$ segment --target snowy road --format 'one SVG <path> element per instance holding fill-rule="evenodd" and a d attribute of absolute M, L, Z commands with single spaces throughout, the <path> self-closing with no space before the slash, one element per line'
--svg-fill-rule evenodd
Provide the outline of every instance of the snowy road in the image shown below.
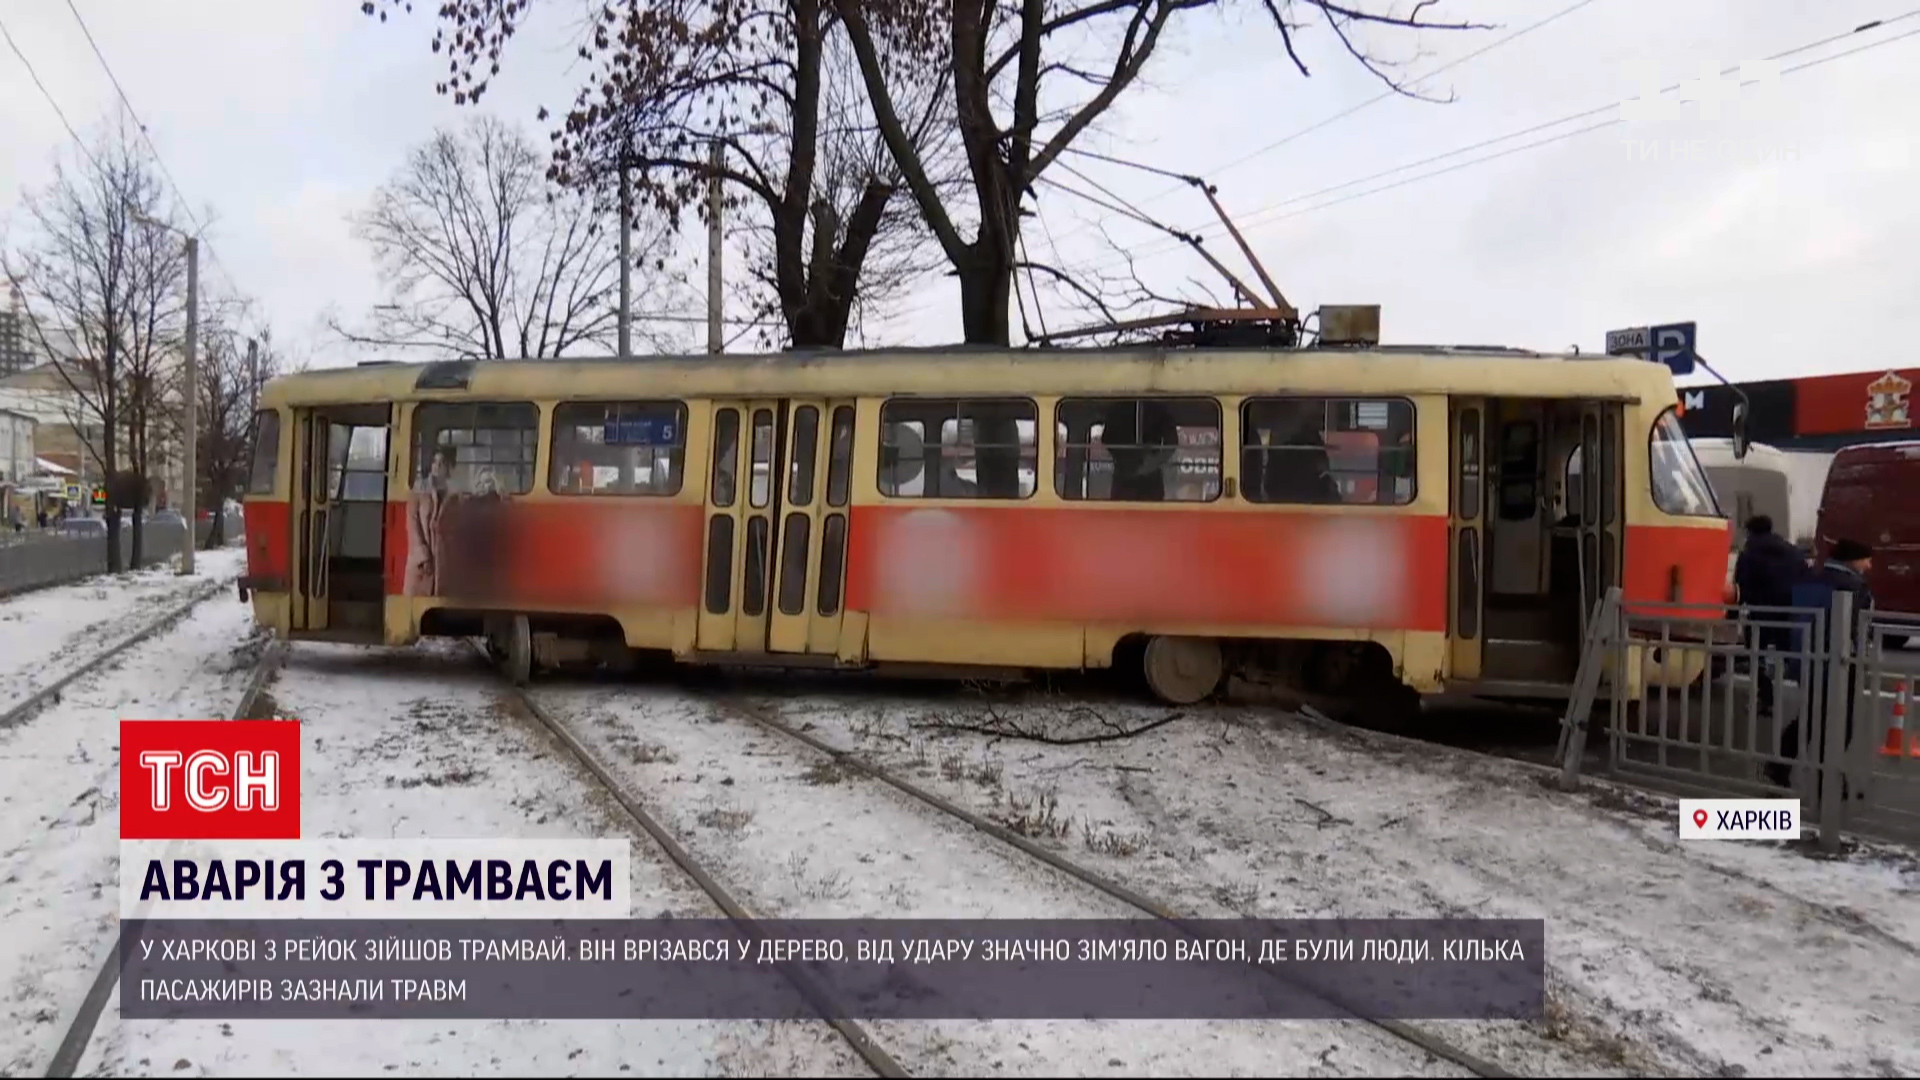
<path fill-rule="evenodd" d="M 838 771 L 824 756 L 736 717 L 693 693 L 666 686 L 626 686 L 584 688 L 540 687 L 534 693 L 543 708 L 557 714 L 647 803 L 646 809 L 750 909 L 762 917 L 948 919 L 979 918 L 1133 918 L 1140 913 L 895 790 Z M 1465 1075 L 1462 1071 L 1367 1025 L 1263 1022 L 876 1022 L 868 1026 L 875 1038 L 916 1075 Z M 957 759 L 944 765 L 948 772 L 978 790 L 997 788 L 997 778 Z M 1046 833 L 1056 826 L 1044 801 L 1008 809 L 1027 816 L 1031 831 Z"/>
<path fill-rule="evenodd" d="M 71 1014 L 106 955 L 118 918 L 118 744 L 121 719 L 194 719 L 227 715 L 241 694 L 258 652 L 248 644 L 251 610 L 226 593 L 203 602 L 190 618 L 140 644 L 67 689 L 61 699 L 17 726 L 0 730 L 0 928 L 0 1075 L 19 1075 L 44 1069 Z M 130 604 L 151 608 L 153 592 L 135 588 Z M 112 603 L 103 603 L 98 617 L 112 620 Z M 9 603 L 2 611 L 11 612 L 14 604 L 48 595 L 41 593 Z M 66 663 L 64 651 L 53 663 Z"/>
<path fill-rule="evenodd" d="M 518 714 L 500 684 L 462 646 L 436 642 L 414 650 L 376 650 L 320 645 L 298 645 L 269 691 L 278 715 L 300 719 L 303 727 L 303 834 L 310 837 L 508 838 L 634 836 L 632 896 L 636 916 L 719 917 L 702 893 L 661 857 L 645 834 L 631 827 L 533 721 Z M 80 1067 L 81 1073 L 199 1075 L 866 1075 L 863 1067 L 825 1023 L 382 1020 L 378 1023 L 121 1021 L 110 1007 Z"/>
<path fill-rule="evenodd" d="M 1526 765 L 1408 741 L 1338 733 L 1253 709 L 1206 710 L 1134 738 L 1092 745 L 1058 746 L 955 730 L 989 721 L 985 707 L 950 694 L 917 699 L 859 693 L 764 700 L 836 745 L 860 752 L 976 812 L 1003 813 L 1008 797 L 1054 799 L 1065 828 L 1054 844 L 1075 859 L 1198 915 L 1276 917 L 1545 917 L 1549 944 L 1549 1019 L 1543 1024 L 1427 1024 L 1459 1045 L 1528 1075 L 1591 1072 L 1908 1075 L 1920 1069 L 1920 864 L 1904 853 L 1868 849 L 1847 861 L 1816 861 L 1777 845 L 1679 844 L 1672 804 L 1606 788 L 1600 796 L 1562 794 Z M 995 708 L 1000 717 L 1058 737 L 1100 732 L 1109 721 L 1132 727 L 1165 714 L 1155 708 L 1107 705 L 1076 714 L 1054 706 Z"/>
<path fill-rule="evenodd" d="M 169 567 L 157 566 L 111 578 L 100 577 L 0 600 L 0 710 L 150 624 L 195 590 L 212 582 L 233 582 L 244 562 L 244 549 L 232 547 L 198 554 L 195 575 L 182 577 Z"/>

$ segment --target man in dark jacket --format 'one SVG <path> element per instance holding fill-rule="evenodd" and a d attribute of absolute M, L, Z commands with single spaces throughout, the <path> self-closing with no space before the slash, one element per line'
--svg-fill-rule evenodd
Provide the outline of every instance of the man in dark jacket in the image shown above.
<path fill-rule="evenodd" d="M 1745 524 L 1747 540 L 1736 562 L 1734 576 L 1739 602 L 1745 606 L 1783 608 L 1791 606 L 1793 589 L 1805 576 L 1806 568 L 1803 558 L 1796 548 L 1774 532 L 1771 517 L 1757 514 Z M 1775 625 L 1762 625 L 1756 629 L 1756 645 L 1762 652 L 1756 674 L 1759 713 L 1770 716 L 1774 710 L 1775 688 L 1773 675 L 1765 653 L 1783 651 L 1790 647 L 1791 629 L 1781 624 L 1783 612 L 1775 611 L 1760 614 L 1761 620 Z"/>
<path fill-rule="evenodd" d="M 1793 586 L 1801 580 L 1804 563 L 1801 555 L 1791 544 L 1774 532 L 1770 517 L 1758 514 L 1745 524 L 1747 540 L 1736 562 L 1734 576 L 1742 604 L 1753 606 L 1785 607 L 1790 605 Z"/>
<path fill-rule="evenodd" d="M 1840 591 L 1852 594 L 1852 609 L 1855 614 L 1873 609 L 1875 601 L 1864 577 L 1872 565 L 1872 548 L 1851 538 L 1835 541 L 1824 564 L 1794 589 L 1794 607 L 1830 612 L 1833 596 Z M 1843 748 L 1851 745 L 1858 686 L 1857 667 L 1849 663 L 1845 676 Z M 1799 723 L 1797 719 L 1781 732 L 1780 755 L 1791 760 L 1800 757 Z M 1806 642 L 1831 656 L 1842 634 L 1854 637 L 1854 626 L 1834 626 L 1829 616 L 1825 630 L 1826 642 Z M 1808 743 L 1815 761 L 1824 763 L 1826 746 L 1824 724 L 1815 723 Z M 1791 787 L 1791 768 L 1781 764 L 1767 765 L 1768 778 L 1781 787 Z M 1810 717 L 1824 717 L 1826 701 L 1810 702 L 1804 713 Z M 1815 681 L 1802 675 L 1803 692 L 1814 687 Z M 1851 652 L 1856 656 L 1865 642 L 1855 639 Z M 1842 799 L 1848 795 L 1843 781 Z"/>

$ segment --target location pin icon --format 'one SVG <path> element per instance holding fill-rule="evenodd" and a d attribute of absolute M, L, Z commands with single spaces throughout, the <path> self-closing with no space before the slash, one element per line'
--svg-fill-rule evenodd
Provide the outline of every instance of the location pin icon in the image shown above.
<path fill-rule="evenodd" d="M 1704 828 L 1709 816 L 1707 811 L 1703 809 L 1697 809 L 1692 816 L 1695 824 L 1697 828 Z"/>

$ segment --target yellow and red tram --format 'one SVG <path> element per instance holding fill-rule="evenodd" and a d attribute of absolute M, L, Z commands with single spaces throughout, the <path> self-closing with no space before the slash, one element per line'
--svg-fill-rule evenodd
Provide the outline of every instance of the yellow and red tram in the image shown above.
<path fill-rule="evenodd" d="M 424 636 L 487 634 L 522 678 L 539 666 L 658 650 L 683 660 L 856 667 L 1083 669 L 1138 663 L 1156 694 L 1179 703 L 1210 694 L 1229 672 L 1282 671 L 1302 655 L 1367 654 L 1413 691 L 1528 697 L 1563 695 L 1575 676 L 1584 611 L 1613 584 L 1631 601 L 1720 603 L 1729 529 L 1678 424 L 1670 372 L 1646 361 L 1481 350 L 1377 348 L 1366 350 L 918 351 L 379 365 L 291 374 L 266 386 L 246 504 L 249 590 L 258 620 L 286 638 L 402 645 Z"/>

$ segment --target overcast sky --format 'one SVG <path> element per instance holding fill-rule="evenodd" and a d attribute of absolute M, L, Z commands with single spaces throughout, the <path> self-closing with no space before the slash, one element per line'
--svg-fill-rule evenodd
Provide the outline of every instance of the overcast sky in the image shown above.
<path fill-rule="evenodd" d="M 1912 12 L 1919 0 L 1588 0 L 1569 13 L 1418 84 L 1449 105 L 1387 99 L 1248 157 L 1378 95 L 1382 88 L 1319 30 L 1301 46 L 1313 77 L 1295 71 L 1257 5 L 1192 17 L 1148 67 L 1148 78 L 1082 147 L 1209 178 L 1288 298 L 1305 311 L 1324 303 L 1381 303 L 1386 340 L 1598 349 L 1605 329 L 1654 322 L 1697 320 L 1701 351 L 1730 378 L 1749 379 L 1907 365 L 1896 343 L 1920 337 L 1920 214 L 1914 206 L 1920 35 L 1784 74 L 1770 94 L 1750 86 L 1711 117 L 1692 104 L 1659 121 L 1630 120 L 1528 149 L 1515 148 L 1621 117 L 1617 109 L 1395 173 L 1387 171 L 1639 95 L 1627 66 L 1637 61 L 1664 86 Z M 384 25 L 362 16 L 355 0 L 73 0 L 188 202 L 211 226 L 212 274 L 257 298 L 293 354 L 325 366 L 368 357 L 331 339 L 321 323 L 329 308 L 351 317 L 381 300 L 372 264 L 346 220 L 432 129 L 471 114 L 432 92 L 445 61 L 430 52 L 432 0 Z M 119 97 L 65 0 L 0 0 L 0 21 L 83 137 L 115 114 Z M 1102 222 L 1157 289 L 1172 293 L 1191 277 L 1219 283 L 1177 245 L 1046 186 L 1027 237 L 1035 257 L 1073 265 L 1125 266 L 1092 222 Z M 42 186 L 72 140 L 11 49 L 0 50 L 0 219 L 16 245 L 22 238 L 21 192 Z M 529 34 L 517 37 L 485 106 L 545 141 L 535 109 L 568 104 L 584 71 L 569 42 L 579 0 L 548 0 Z M 1428 14 L 1496 23 L 1496 30 L 1420 36 L 1376 31 L 1365 39 L 1413 79 L 1573 6 L 1577 0 L 1446 0 Z M 1190 229 L 1213 224 L 1203 199 L 1160 178 L 1072 156 L 1065 162 L 1163 221 Z M 958 286 L 936 276 L 870 335 L 881 342 L 931 344 L 959 338 Z M 1920 29 L 1918 16 L 1786 58 L 1786 68 Z M 1042 305 L 1050 330 L 1075 321 L 1072 313 Z M 1209 246 L 1239 271 L 1227 240 Z"/>

